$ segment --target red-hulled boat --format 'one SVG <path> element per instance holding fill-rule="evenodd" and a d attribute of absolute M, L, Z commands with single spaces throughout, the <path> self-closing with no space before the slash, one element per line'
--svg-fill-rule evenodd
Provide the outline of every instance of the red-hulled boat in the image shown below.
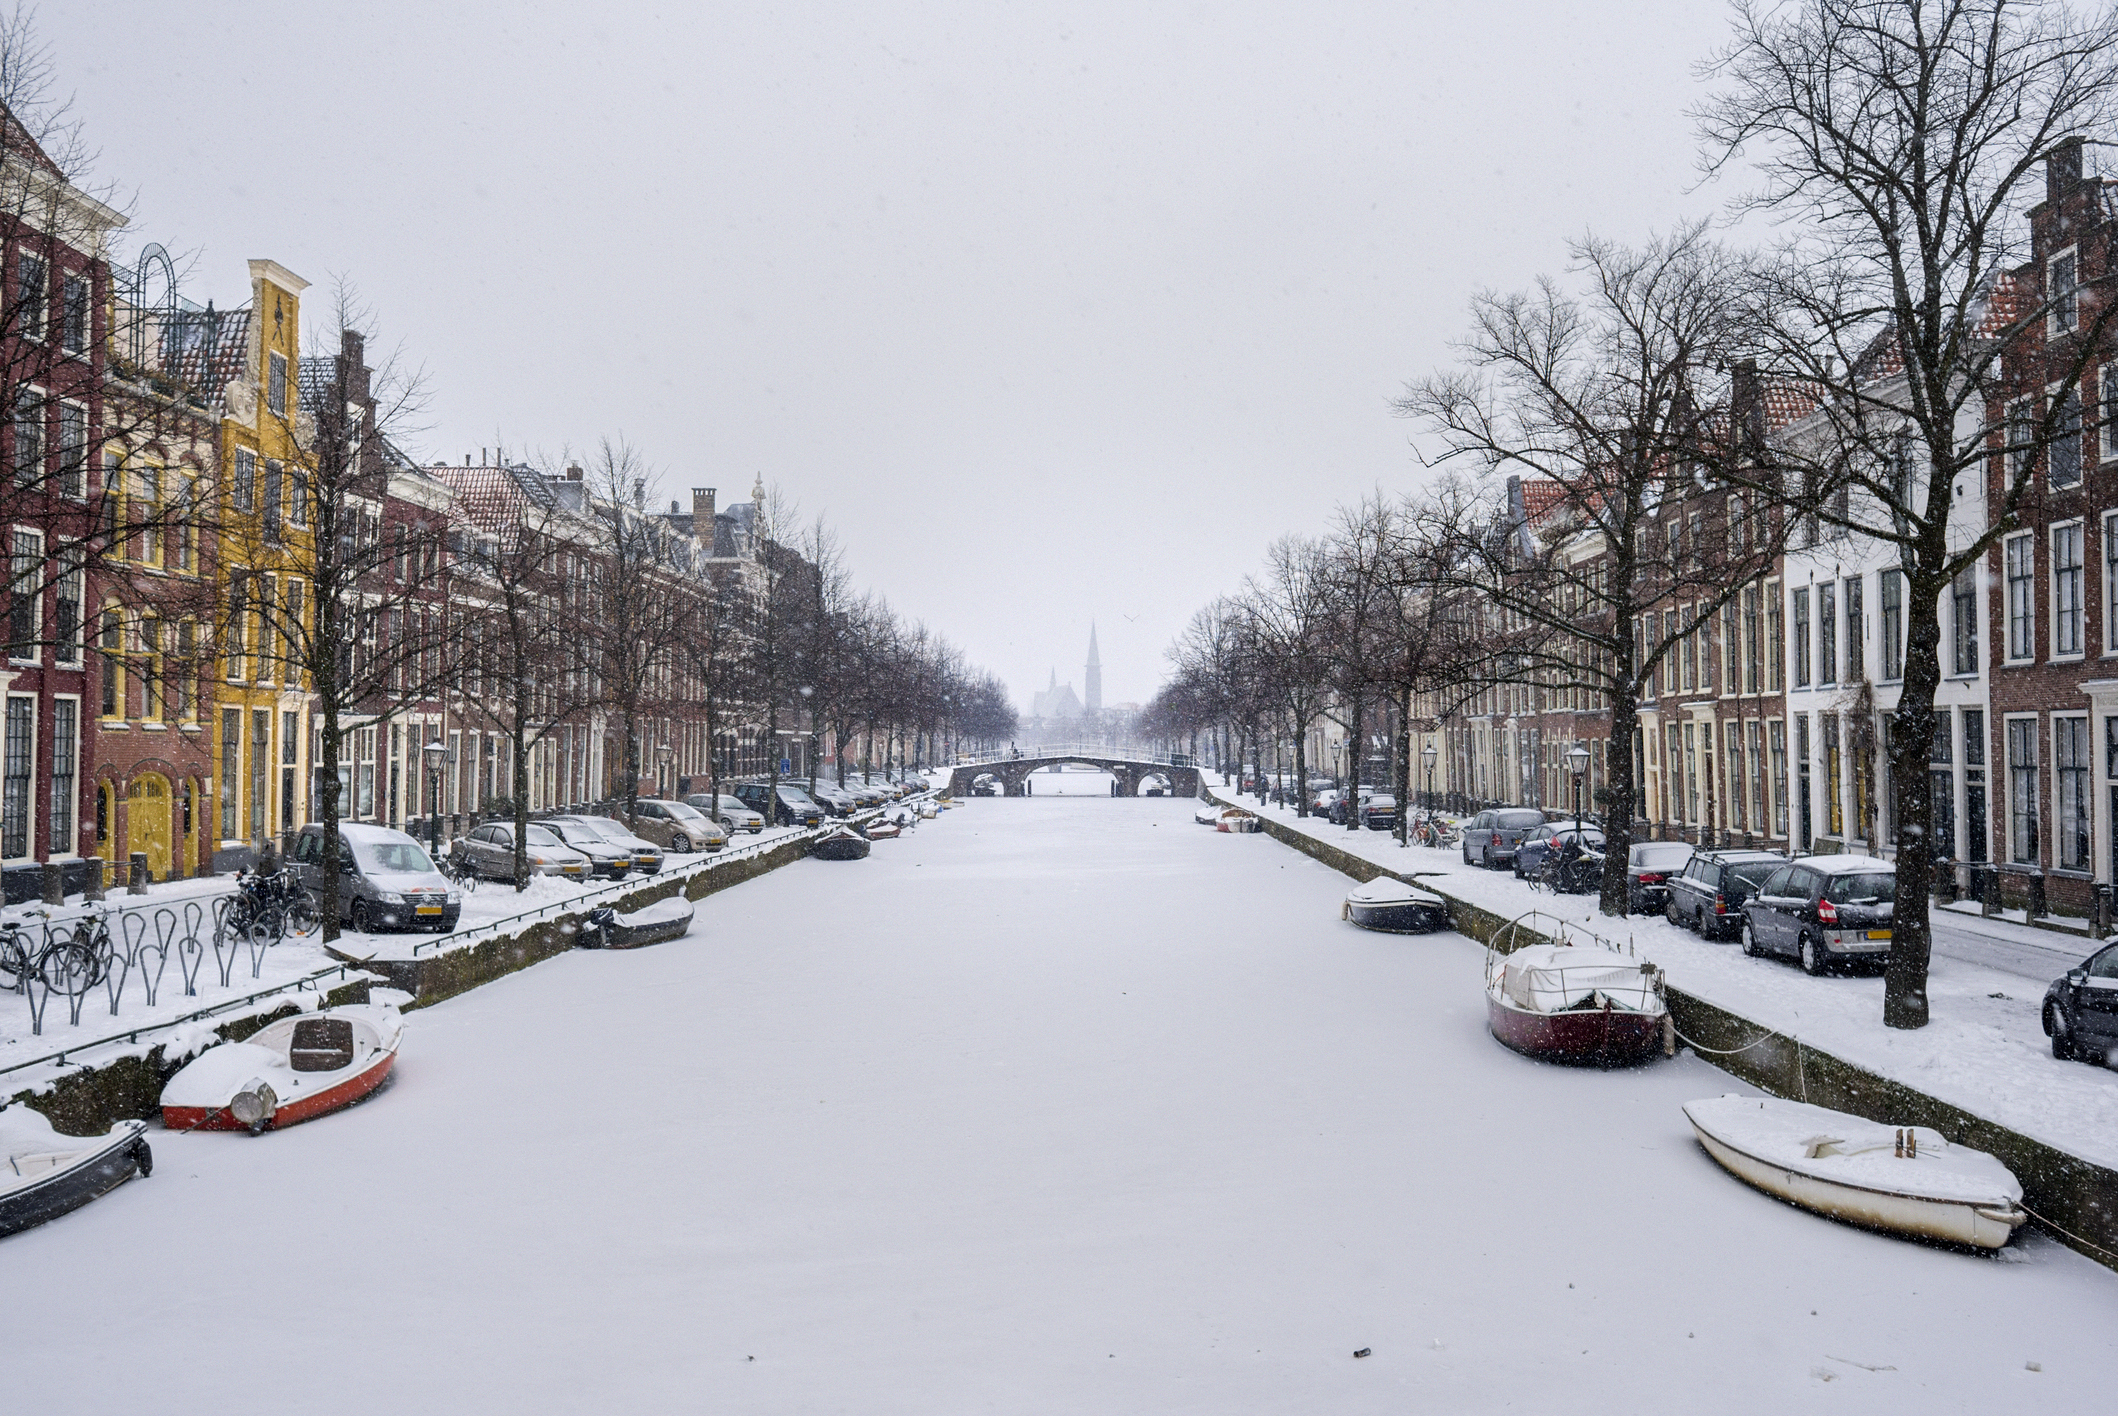
<path fill-rule="evenodd" d="M 394 1007 L 365 1005 L 344 1007 L 277 1020 L 245 1040 L 212 1047 L 173 1076 L 162 1091 L 162 1114 L 165 1127 L 172 1130 L 261 1130 L 282 1128 L 346 1107 L 380 1088 L 393 1067 L 402 1033 L 402 1021 Z"/>
<path fill-rule="evenodd" d="M 1641 960 L 1609 949 L 1545 944 L 1490 957 L 1486 987 L 1490 1030 L 1498 1041 L 1515 1050 L 1541 1060 L 1606 1067 L 1633 1065 L 1648 1059 L 1664 1044 L 1668 1014 L 1661 971 Z"/>

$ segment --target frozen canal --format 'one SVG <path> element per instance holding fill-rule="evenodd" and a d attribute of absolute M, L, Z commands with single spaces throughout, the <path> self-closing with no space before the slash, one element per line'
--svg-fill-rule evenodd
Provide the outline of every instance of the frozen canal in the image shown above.
<path fill-rule="evenodd" d="M 1726 1176 L 1694 1145 L 1678 1103 L 1736 1087 L 1695 1059 L 1613 1076 L 1553 1069 L 1502 1052 L 1483 1032 L 1479 950 L 1457 939 L 1369 936 L 1337 920 L 1345 879 L 1263 837 L 1209 833 L 1181 800 L 1052 799 L 1042 779 L 1035 799 L 975 801 L 851 866 L 805 862 L 709 899 L 690 939 L 635 954 L 571 954 L 412 1017 L 397 1081 L 368 1106 L 278 1135 L 154 1135 L 158 1169 L 72 1217 L 1 1243 L 12 1408 L 45 1411 L 954 1413 L 1555 1411 L 2073 1411 L 2105 1408 L 2118 1351 L 2118 1277 L 2034 1235 L 1995 1260 L 1840 1228 L 1767 1199 Z"/>

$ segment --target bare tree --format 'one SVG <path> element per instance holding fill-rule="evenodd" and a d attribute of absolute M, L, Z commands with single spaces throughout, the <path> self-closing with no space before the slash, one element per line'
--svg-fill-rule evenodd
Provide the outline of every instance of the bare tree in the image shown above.
<path fill-rule="evenodd" d="M 1816 484 L 1848 493 L 1821 503 L 1825 521 L 1896 548 L 1907 584 L 1907 655 L 1889 748 L 1900 838 L 1898 903 L 1883 1006 L 1887 1026 L 1914 1029 L 1928 1022 L 1929 898 L 1936 835 L 1928 769 L 1940 672 L 1940 600 L 1956 576 L 1977 565 L 2012 519 L 2045 449 L 2079 433 L 2078 379 L 2118 312 L 2109 291 L 2083 302 L 2080 336 L 2035 370 L 2035 388 L 2016 387 L 2004 356 L 2012 343 L 2052 311 L 2051 296 L 2009 278 L 2027 252 L 2019 212 L 2041 167 L 2079 162 L 2080 140 L 2108 138 L 2118 80 L 2118 14 L 2104 7 L 2083 18 L 2071 6 L 1998 0 L 1805 0 L 1791 7 L 1740 0 L 1733 39 L 1705 70 L 1720 89 L 1697 113 L 1710 173 L 1747 163 L 1762 181 L 1738 206 L 1794 222 L 1775 276 L 1760 292 L 1778 373 L 1813 388 L 1821 406 L 1810 437 L 1779 454 L 1801 459 Z M 2037 397 L 2037 412 L 2006 432 L 2016 454 L 1997 503 L 1971 535 L 1952 537 L 1950 510 L 1958 478 L 1979 476 L 2002 428 L 1990 412 L 2024 391 Z"/>
<path fill-rule="evenodd" d="M 640 734 L 668 668 L 683 616 L 672 532 L 646 512 L 651 471 L 629 442 L 604 438 L 588 469 L 585 513 L 596 528 L 594 548 L 587 561 L 591 609 L 598 630 L 594 636 L 595 682 L 603 704 L 616 715 L 623 750 L 617 784 L 628 824 L 635 826 L 643 752 Z"/>

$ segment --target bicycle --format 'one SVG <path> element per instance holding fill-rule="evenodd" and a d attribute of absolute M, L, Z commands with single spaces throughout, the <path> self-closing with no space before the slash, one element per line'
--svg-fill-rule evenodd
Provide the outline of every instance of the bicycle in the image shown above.
<path fill-rule="evenodd" d="M 229 929 L 258 947 L 271 946 L 286 937 L 306 938 L 320 930 L 322 921 L 321 911 L 313 891 L 292 881 L 284 872 L 262 875 L 249 870 L 238 877 L 236 891 L 227 915 Z"/>
<path fill-rule="evenodd" d="M 48 931 L 43 943 L 28 943 L 28 932 L 16 921 L 0 921 L 0 972 L 10 976 L 10 990 L 26 994 L 31 978 L 39 980 L 47 990 L 72 998 L 84 994 L 106 978 L 113 953 L 107 927 L 98 915 L 93 932 L 87 928 Z"/>
<path fill-rule="evenodd" d="M 445 853 L 434 857 L 435 868 L 442 876 L 467 894 L 475 891 L 479 882 L 479 877 L 466 861 L 452 854 Z"/>

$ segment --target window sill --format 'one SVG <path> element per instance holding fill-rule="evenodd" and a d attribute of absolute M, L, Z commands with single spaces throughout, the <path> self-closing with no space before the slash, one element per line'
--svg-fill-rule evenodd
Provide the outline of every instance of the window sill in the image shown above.
<path fill-rule="evenodd" d="M 1976 682 L 1980 676 L 1978 672 L 1974 671 L 1969 673 L 1952 674 L 1944 676 L 1946 682 Z"/>
<path fill-rule="evenodd" d="M 2090 881 L 2094 879 L 2094 874 L 2092 870 L 2078 867 L 2054 867 L 2048 873 L 2050 877 L 2075 880 Z"/>
<path fill-rule="evenodd" d="M 153 721 L 142 722 L 142 731 L 153 732 L 168 732 L 168 726 L 165 722 Z"/>
<path fill-rule="evenodd" d="M 130 724 L 123 720 L 112 718 L 101 718 L 98 725 L 104 731 L 130 731 Z"/>

